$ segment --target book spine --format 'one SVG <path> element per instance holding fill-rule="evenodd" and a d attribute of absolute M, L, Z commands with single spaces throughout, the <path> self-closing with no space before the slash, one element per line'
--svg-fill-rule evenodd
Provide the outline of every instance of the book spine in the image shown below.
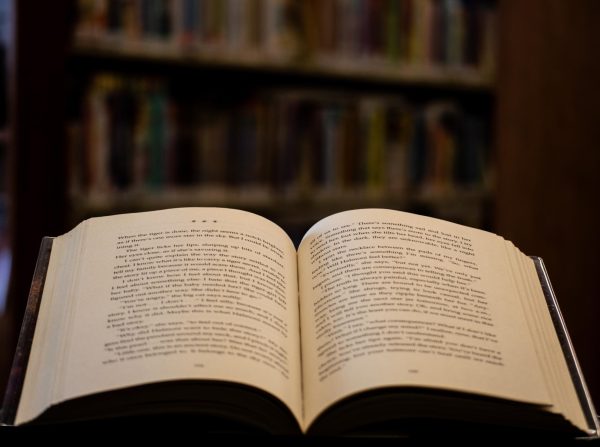
<path fill-rule="evenodd" d="M 485 119 L 465 110 L 455 101 L 409 103 L 403 96 L 385 97 L 364 94 L 340 95 L 307 92 L 290 95 L 275 90 L 258 93 L 250 98 L 245 94 L 230 97 L 227 104 L 216 105 L 214 101 L 190 102 L 160 78 L 130 78 L 103 74 L 92 82 L 82 112 L 81 132 L 73 134 L 73 148 L 84 155 L 74 153 L 72 159 L 85 165 L 73 167 L 74 172 L 82 172 L 80 186 L 85 192 L 102 194 L 132 190 L 161 191 L 181 185 L 206 186 L 235 189 L 243 185 L 257 186 L 266 191 L 284 187 L 288 192 L 320 189 L 342 193 L 345 187 L 361 190 L 368 194 L 394 191 L 392 198 L 410 197 L 410 189 L 423 189 L 445 194 L 461 188 L 475 189 L 486 187 L 489 138 Z"/>
<path fill-rule="evenodd" d="M 85 41 L 91 40 L 112 45 L 116 42 L 124 44 L 149 43 L 151 48 L 166 48 L 155 44 L 169 43 L 167 50 L 177 52 L 179 48 L 190 49 L 213 59 L 266 61 L 279 63 L 296 62 L 317 62 L 318 66 L 362 67 L 367 61 L 374 71 L 407 64 L 420 68 L 474 67 L 487 77 L 495 67 L 495 7 L 491 1 L 461 0 L 333 0 L 327 1 L 305 0 L 101 0 L 79 0 L 76 36 Z"/>

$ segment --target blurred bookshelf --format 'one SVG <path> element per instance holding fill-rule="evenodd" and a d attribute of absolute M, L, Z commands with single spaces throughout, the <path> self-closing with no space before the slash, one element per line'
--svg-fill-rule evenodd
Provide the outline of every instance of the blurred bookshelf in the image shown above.
<path fill-rule="evenodd" d="M 226 206 L 254 211 L 273 219 L 297 237 L 320 217 L 348 208 L 381 206 L 426 214 L 497 231 L 531 254 L 543 256 L 565 303 L 567 321 L 585 367 L 600 371 L 594 345 L 585 342 L 596 335 L 597 287 L 593 281 L 597 267 L 597 221 L 586 214 L 595 206 L 597 159 L 597 58 L 590 58 L 597 33 L 597 2 L 474 0 L 172 0 L 60 0 L 45 2 L 0 0 L 15 9 L 6 77 L 11 91 L 0 111 L 10 115 L 0 131 L 0 158 L 8 184 L 3 195 L 12 257 L 9 317 L 0 323 L 4 351 L 12 356 L 41 237 L 62 234 L 88 216 L 180 206 Z M 253 160 L 265 162 L 260 169 L 245 169 Z M 581 262 L 564 265 L 565 253 Z M 0 352 L 0 370 L 11 361 Z M 573 232 L 573 216 L 585 216 Z"/>
<path fill-rule="evenodd" d="M 6 125 L 0 126 L 0 157 L 7 183 L 1 204 L 8 230 L 6 243 L 11 252 L 11 275 L 0 351 L 0 390 L 6 381 L 41 237 L 62 234 L 89 216 L 184 206 L 219 206 L 250 210 L 278 222 L 297 242 L 315 221 L 334 212 L 360 207 L 386 207 L 426 214 L 480 227 L 489 227 L 489 209 L 494 200 L 493 129 L 496 74 L 496 0 L 335 0 L 324 2 L 317 0 L 66 0 L 46 2 L 0 0 L 11 8 L 6 84 L 11 88 L 1 112 L 10 112 Z"/>
<path fill-rule="evenodd" d="M 240 69 L 258 71 L 267 71 L 277 74 L 300 74 L 338 79 L 359 80 L 403 85 L 408 83 L 468 89 L 490 89 L 493 84 L 492 68 L 483 69 L 478 67 L 457 64 L 433 66 L 429 63 L 398 62 L 379 58 L 372 59 L 365 57 L 360 61 L 350 59 L 328 60 L 324 58 L 304 60 L 292 58 L 288 60 L 284 60 L 257 54 L 240 53 L 208 54 L 201 49 L 191 49 L 184 46 L 178 46 L 171 43 L 140 40 L 133 41 L 119 37 L 104 36 L 106 37 L 80 37 L 76 39 L 73 50 L 74 54 L 86 57 L 103 57 L 153 61 L 159 63 L 193 65 L 200 67 L 211 66 L 233 69 Z"/>
<path fill-rule="evenodd" d="M 493 198 L 492 129 L 496 30 L 495 3 L 455 0 L 341 1 L 249 0 L 245 2 L 206 0 L 83 1 L 78 2 L 69 64 L 72 88 L 67 136 L 69 176 L 69 220 L 73 224 L 88 216 L 180 206 L 223 206 L 250 210 L 275 219 L 290 232 L 299 234 L 318 219 L 334 212 L 357 207 L 386 207 L 419 212 L 485 228 L 486 212 Z"/>
<path fill-rule="evenodd" d="M 334 76 L 367 78 L 405 82 L 426 82 L 489 88 L 495 69 L 496 20 L 494 3 L 489 1 L 447 0 L 396 0 L 322 1 L 274 0 L 220 1 L 216 0 L 134 0 L 98 1 L 80 0 L 78 6 L 74 47 L 76 51 L 169 61 L 303 72 Z"/>

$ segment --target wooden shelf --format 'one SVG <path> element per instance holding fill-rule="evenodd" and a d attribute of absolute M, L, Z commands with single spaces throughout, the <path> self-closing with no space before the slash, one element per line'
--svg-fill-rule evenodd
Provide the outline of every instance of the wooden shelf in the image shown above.
<path fill-rule="evenodd" d="M 177 64 L 181 65 L 254 71 L 325 78 L 391 85 L 422 85 L 432 87 L 484 91 L 492 90 L 494 83 L 493 75 L 472 67 L 460 66 L 438 66 L 397 63 L 376 59 L 344 59 L 332 57 L 315 58 L 305 61 L 299 61 L 270 57 L 254 52 L 229 53 L 213 49 L 206 50 L 182 47 L 167 41 L 125 40 L 115 37 L 80 38 L 76 39 L 73 49 L 73 55 L 81 57 L 109 58 L 155 62 L 163 64 Z"/>
<path fill-rule="evenodd" d="M 413 210 L 417 208 L 436 210 L 436 214 L 452 220 L 462 220 L 465 224 L 475 225 L 482 219 L 482 204 L 491 198 L 491 193 L 487 190 L 480 188 L 440 191 L 426 190 L 409 193 L 392 193 L 381 191 L 370 191 L 362 189 L 340 191 L 326 190 L 320 191 L 279 193 L 264 189 L 216 188 L 174 188 L 156 192 L 148 191 L 137 191 L 98 193 L 72 193 L 72 220 L 73 224 L 86 217 L 100 215 L 181 207 L 221 207 L 243 209 L 278 217 L 288 222 L 297 223 L 312 223 L 323 216 L 348 209 L 363 208 L 387 208 L 403 210 Z"/>

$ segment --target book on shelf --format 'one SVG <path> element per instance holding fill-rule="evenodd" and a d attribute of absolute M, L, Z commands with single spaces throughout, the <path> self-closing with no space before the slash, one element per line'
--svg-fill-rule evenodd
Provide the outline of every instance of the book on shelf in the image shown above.
<path fill-rule="evenodd" d="M 406 68 L 417 69 L 405 71 L 408 78 L 426 77 L 440 73 L 441 77 L 464 74 L 467 85 L 485 85 L 492 75 L 495 43 L 495 7 L 493 1 L 444 0 L 402 0 L 386 2 L 369 0 L 320 2 L 311 0 L 264 0 L 230 1 L 214 0 L 100 1 L 80 0 L 75 30 L 76 45 L 83 49 L 106 51 L 116 54 L 192 59 L 196 56 L 200 61 L 279 67 L 286 66 L 351 74 L 382 75 L 389 74 L 392 79 Z"/>
<path fill-rule="evenodd" d="M 541 259 L 525 257 L 514 245 L 495 234 L 423 216 L 385 209 L 359 209 L 331 215 L 318 222 L 306 233 L 297 251 L 286 233 L 270 220 L 244 211 L 220 208 L 183 208 L 88 219 L 64 235 L 43 240 L 3 414 L 3 423 L 21 425 L 158 414 L 207 416 L 276 433 L 409 433 L 417 428 L 462 425 L 487 427 L 497 433 L 503 428 L 571 436 L 596 436 L 599 431 L 594 411 Z"/>
<path fill-rule="evenodd" d="M 272 89 L 220 98 L 201 97 L 192 101 L 183 94 L 173 92 L 166 80 L 147 77 L 138 79 L 110 74 L 100 74 L 92 78 L 81 107 L 81 118 L 73 124 L 70 139 L 72 190 L 75 194 L 120 193 L 128 191 L 149 191 L 153 193 L 173 188 L 219 186 L 281 191 L 289 195 L 312 194 L 319 191 L 333 193 L 351 189 L 400 196 L 410 191 L 431 190 L 446 192 L 456 189 L 485 189 L 488 175 L 489 127 L 480 113 L 465 109 L 456 101 L 431 101 L 416 103 L 398 95 Z"/>

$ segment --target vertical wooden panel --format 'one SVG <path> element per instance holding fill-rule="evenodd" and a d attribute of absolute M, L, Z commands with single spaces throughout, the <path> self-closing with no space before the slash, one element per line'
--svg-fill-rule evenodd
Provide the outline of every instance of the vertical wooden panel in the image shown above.
<path fill-rule="evenodd" d="M 500 2 L 500 47 L 498 95 L 498 176 L 497 231 L 529 254 L 542 256 L 546 263 L 580 361 L 596 403 L 600 402 L 600 287 L 598 281 L 600 274 L 600 64 L 600 2 L 593 0 L 564 1 L 560 0 L 507 0 Z"/>
<path fill-rule="evenodd" d="M 11 138 L 8 163 L 9 189 L 9 227 L 13 265 L 7 312 L 13 323 L 13 332 L 8 335 L 12 354 L 22 319 L 39 247 L 43 236 L 61 234 L 64 228 L 66 182 L 65 147 L 65 62 L 68 33 L 68 1 L 37 2 L 32 0 L 13 1 L 13 39 L 9 54 L 9 114 Z M 3 390 L 7 371 L 0 371 L 0 386 Z"/>

